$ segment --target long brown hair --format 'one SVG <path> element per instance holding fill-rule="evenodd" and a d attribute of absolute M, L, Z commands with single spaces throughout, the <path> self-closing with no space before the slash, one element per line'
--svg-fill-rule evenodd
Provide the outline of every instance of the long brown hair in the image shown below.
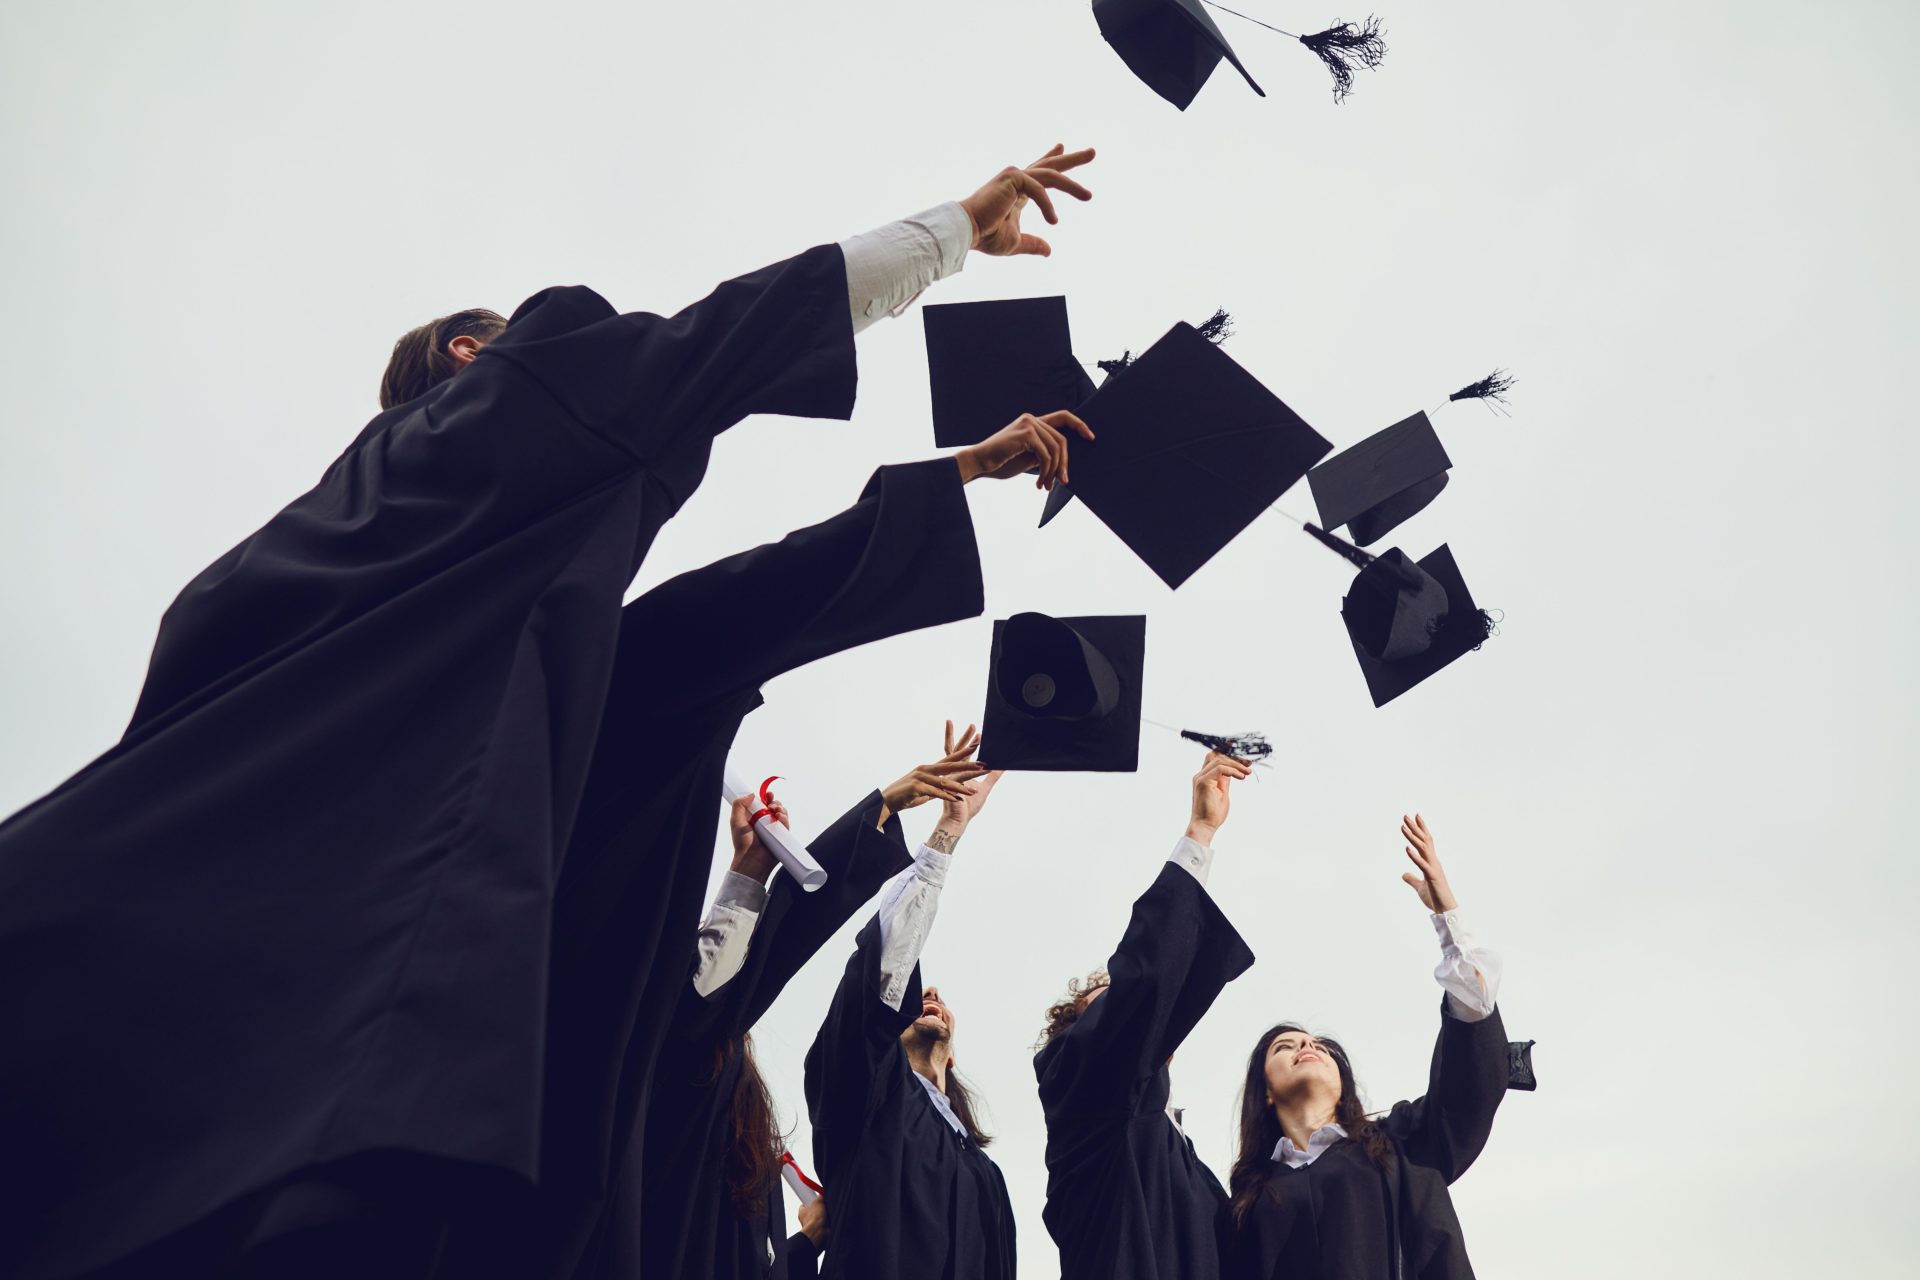
<path fill-rule="evenodd" d="M 1300 1026 L 1283 1022 L 1263 1033 L 1249 1058 L 1240 1101 L 1239 1150 L 1230 1175 L 1231 1207 L 1235 1228 L 1241 1227 L 1262 1189 L 1283 1129 L 1267 1101 L 1266 1060 L 1271 1043 L 1282 1034 L 1312 1035 Z M 1369 1160 L 1379 1169 L 1385 1169 L 1393 1149 L 1385 1129 L 1367 1116 L 1353 1071 L 1344 1047 L 1330 1038 L 1313 1036 L 1314 1041 L 1328 1051 L 1338 1070 L 1342 1090 L 1335 1109 L 1335 1121 L 1344 1129 L 1349 1139 L 1362 1145 Z"/>
<path fill-rule="evenodd" d="M 453 376 L 459 367 L 448 350 L 448 345 L 458 337 L 474 337 L 488 342 L 506 329 L 507 320 L 492 310 L 477 308 L 456 312 L 410 330 L 396 341 L 380 386 L 380 406 L 384 410 L 413 399 Z"/>
<path fill-rule="evenodd" d="M 969 1086 L 961 1080 L 950 1062 L 945 1073 L 944 1093 L 955 1116 L 966 1129 L 969 1137 L 978 1146 L 984 1148 L 992 1143 L 993 1137 L 981 1128 L 976 1117 L 978 1102 L 977 1096 Z"/>
<path fill-rule="evenodd" d="M 718 1080 L 736 1055 L 740 1061 L 731 1096 L 731 1142 L 723 1165 L 727 1187 L 736 1210 L 744 1217 L 756 1218 L 765 1210 L 766 1202 L 779 1175 L 782 1158 L 787 1149 L 773 1101 L 756 1064 L 750 1034 L 725 1040 L 716 1047 L 709 1083 Z"/>

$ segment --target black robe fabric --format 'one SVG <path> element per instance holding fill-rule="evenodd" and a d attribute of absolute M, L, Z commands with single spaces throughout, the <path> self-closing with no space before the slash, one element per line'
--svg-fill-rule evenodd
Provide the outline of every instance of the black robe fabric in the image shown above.
<path fill-rule="evenodd" d="M 829 878 L 819 889 L 805 893 L 785 872 L 777 873 L 739 973 L 705 998 L 687 984 L 654 1076 L 647 1116 L 644 1159 L 627 1162 L 609 1213 L 608 1265 L 598 1269 L 607 1276 L 704 1277 L 713 1280 L 763 1280 L 787 1248 L 782 1183 L 775 1182 L 771 1199 L 750 1217 L 739 1213 L 726 1184 L 726 1157 L 733 1138 L 732 1095 L 740 1074 L 743 1039 L 800 969 L 888 880 L 912 865 L 896 815 L 875 829 L 883 801 L 877 790 L 808 843 Z"/>
<path fill-rule="evenodd" d="M 842 254 L 830 244 L 730 282 L 673 317 L 621 314 L 584 287 L 552 288 L 526 301 L 471 366 L 422 396 L 377 415 L 314 487 L 193 580 L 165 613 L 134 719 L 120 743 L 0 827 L 0 1199 L 0 1273 L 28 1280 L 71 1273 L 128 1253 L 294 1171 L 375 1149 L 398 1149 L 534 1178 L 542 1163 L 541 1103 L 553 907 L 620 651 L 623 594 L 657 531 L 700 483 L 715 434 L 752 413 L 846 418 L 854 401 L 855 367 Z M 591 1182 L 591 1145 L 572 1141 L 546 1167 Z"/>
<path fill-rule="evenodd" d="M 1227 1195 L 1167 1113 L 1170 1083 L 1167 1062 L 1223 989 L 1252 964 L 1254 956 L 1202 885 L 1186 869 L 1168 862 L 1136 904 L 1120 945 L 1107 964 L 1111 987 L 1036 1056 L 1035 1067 L 1047 1128 L 1048 1189 L 1044 1220 L 1060 1251 L 1062 1280 L 1215 1280 L 1219 1273 L 1216 1221 Z"/>
<path fill-rule="evenodd" d="M 1477 1022 L 1461 1021 L 1442 1003 L 1442 1025 L 1431 1064 L 1428 1093 L 1414 1101 L 1397 1103 L 1383 1121 L 1394 1148 L 1386 1171 L 1378 1170 L 1357 1141 L 1339 1141 L 1311 1164 L 1298 1169 L 1273 1165 L 1243 1227 L 1235 1231 L 1225 1214 L 1224 1276 L 1243 1280 L 1473 1280 L 1462 1233 L 1447 1187 L 1464 1173 L 1484 1147 L 1508 1082 L 1507 1039 L 1498 1011 Z M 1396 1268 L 1394 1250 L 1397 1240 L 1403 1262 Z"/>
<path fill-rule="evenodd" d="M 829 1232 L 819 1274 L 827 1280 L 1011 1280 L 1015 1275 L 1015 1220 L 1003 1175 L 979 1146 L 950 1127 L 909 1065 L 900 1036 L 918 1018 L 922 1005 L 921 975 L 916 964 L 897 1012 L 883 1003 L 878 919 L 863 927 L 828 1014 L 805 1060 L 805 1083 L 817 1176 L 826 1190 Z"/>
<path fill-rule="evenodd" d="M 523 1203 L 501 1205 L 454 1233 L 445 1267 L 453 1277 L 623 1276 L 630 1249 L 611 1236 L 613 1188 L 643 1163 L 653 1066 L 695 970 L 695 940 L 718 820 L 724 764 L 742 718 L 760 703 L 759 685 L 777 674 L 877 639 L 980 614 L 984 591 L 973 528 L 958 470 L 949 458 L 879 468 L 854 507 L 818 525 L 663 583 L 626 606 L 617 665 L 580 815 L 555 902 L 545 1109 L 550 1158 L 544 1185 Z M 581 1175 L 608 1169 L 602 1183 Z"/>

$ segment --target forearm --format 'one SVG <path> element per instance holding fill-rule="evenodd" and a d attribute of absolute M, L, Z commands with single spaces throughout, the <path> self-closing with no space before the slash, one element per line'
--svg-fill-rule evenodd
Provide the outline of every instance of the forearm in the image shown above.
<path fill-rule="evenodd" d="M 856 334 L 886 316 L 897 316 L 933 282 L 961 271 L 974 234 L 971 219 L 958 202 L 951 202 L 840 242 L 845 260 L 849 305 Z"/>
<path fill-rule="evenodd" d="M 913 867 L 890 887 L 878 912 L 880 951 L 879 964 L 882 1001 L 892 1010 L 900 1010 L 908 984 L 923 951 L 937 913 L 941 889 L 951 862 L 951 851 L 958 839 L 958 831 L 944 822 L 934 830 L 915 858 Z"/>
<path fill-rule="evenodd" d="M 1433 975 L 1445 992 L 1448 1010 L 1458 1020 L 1476 1022 L 1490 1016 L 1496 1005 L 1504 965 L 1498 954 L 1486 948 L 1465 927 L 1456 905 L 1450 910 L 1430 916 L 1441 946 L 1442 957 Z"/>
<path fill-rule="evenodd" d="M 723 878 L 712 905 L 696 936 L 697 967 L 693 981 L 696 990 L 703 998 L 711 995 L 738 974 L 745 963 L 754 929 L 765 906 L 767 895 L 764 885 L 731 869 Z"/>

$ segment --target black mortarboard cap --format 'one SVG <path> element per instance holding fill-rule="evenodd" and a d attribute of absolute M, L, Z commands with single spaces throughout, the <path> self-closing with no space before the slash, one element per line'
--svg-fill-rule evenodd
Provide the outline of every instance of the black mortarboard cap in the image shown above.
<path fill-rule="evenodd" d="M 1076 410 L 1097 436 L 1093 441 L 1073 440 L 1069 464 L 1074 493 L 1170 586 L 1176 588 L 1299 480 L 1333 446 L 1241 366 L 1189 324 L 1181 322 Z"/>
<path fill-rule="evenodd" d="M 1529 1040 L 1524 1042 L 1508 1042 L 1508 1090 L 1534 1091 L 1538 1086 L 1531 1060 L 1531 1050 L 1536 1041 Z"/>
<path fill-rule="evenodd" d="M 1025 414 L 1039 415 L 1076 407 L 1094 392 L 1092 380 L 1073 354 L 1065 297 L 1056 296 L 927 306 L 923 312 L 936 443 L 942 448 L 977 444 Z"/>
<path fill-rule="evenodd" d="M 1346 526 L 1353 542 L 1363 547 L 1379 540 L 1434 500 L 1447 483 L 1451 463 L 1426 413 L 1420 411 L 1321 462 L 1307 476 L 1325 530 Z"/>
<path fill-rule="evenodd" d="M 1488 637 L 1489 620 L 1474 602 L 1445 543 L 1416 564 L 1395 548 L 1381 555 L 1357 576 L 1342 606 L 1343 617 L 1375 706 L 1384 705 L 1478 646 Z M 1427 630 L 1427 643 L 1420 644 L 1415 631 Z M 1439 603 L 1434 587 L 1445 594 L 1444 606 Z"/>
<path fill-rule="evenodd" d="M 981 762 L 995 769 L 1132 772 L 1137 768 L 1146 618 L 1142 615 L 1057 618 L 1029 611 L 995 622 L 986 709 L 982 725 Z"/>
<path fill-rule="evenodd" d="M 1234 54 L 1225 37 L 1198 0 L 1093 0 L 1093 13 L 1104 37 L 1135 75 L 1165 99 L 1184 111 L 1223 57 L 1238 70 L 1257 94 L 1266 95 Z"/>

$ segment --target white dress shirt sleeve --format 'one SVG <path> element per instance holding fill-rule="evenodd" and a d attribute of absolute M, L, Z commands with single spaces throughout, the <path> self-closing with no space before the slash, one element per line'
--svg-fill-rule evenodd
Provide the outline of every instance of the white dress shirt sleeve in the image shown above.
<path fill-rule="evenodd" d="M 1203 887 L 1207 884 L 1213 853 L 1210 846 L 1183 836 L 1176 845 L 1168 860 L 1190 872 Z"/>
<path fill-rule="evenodd" d="M 702 998 L 708 997 L 738 974 L 748 954 L 751 936 L 765 906 L 768 894 L 763 884 L 729 870 L 724 874 L 707 917 L 700 927 L 696 939 L 698 962 L 694 979 L 695 989 Z"/>
<path fill-rule="evenodd" d="M 1432 915 L 1431 919 L 1441 944 L 1442 958 L 1434 973 L 1436 981 L 1442 986 L 1450 1012 L 1461 1021 L 1476 1022 L 1490 1015 L 1496 1005 L 1503 965 L 1499 955 L 1487 949 L 1466 929 L 1457 909 Z"/>
<path fill-rule="evenodd" d="M 878 912 L 881 948 L 880 965 L 883 1001 L 888 1007 L 899 1011 L 908 981 L 922 953 L 937 912 L 940 892 L 953 856 L 922 845 L 915 857 L 912 867 L 889 884 Z"/>
<path fill-rule="evenodd" d="M 844 255 L 853 328 L 856 334 L 886 316 L 898 317 L 933 282 L 961 271 L 974 236 L 971 218 L 958 202 L 948 203 L 840 242 Z"/>

